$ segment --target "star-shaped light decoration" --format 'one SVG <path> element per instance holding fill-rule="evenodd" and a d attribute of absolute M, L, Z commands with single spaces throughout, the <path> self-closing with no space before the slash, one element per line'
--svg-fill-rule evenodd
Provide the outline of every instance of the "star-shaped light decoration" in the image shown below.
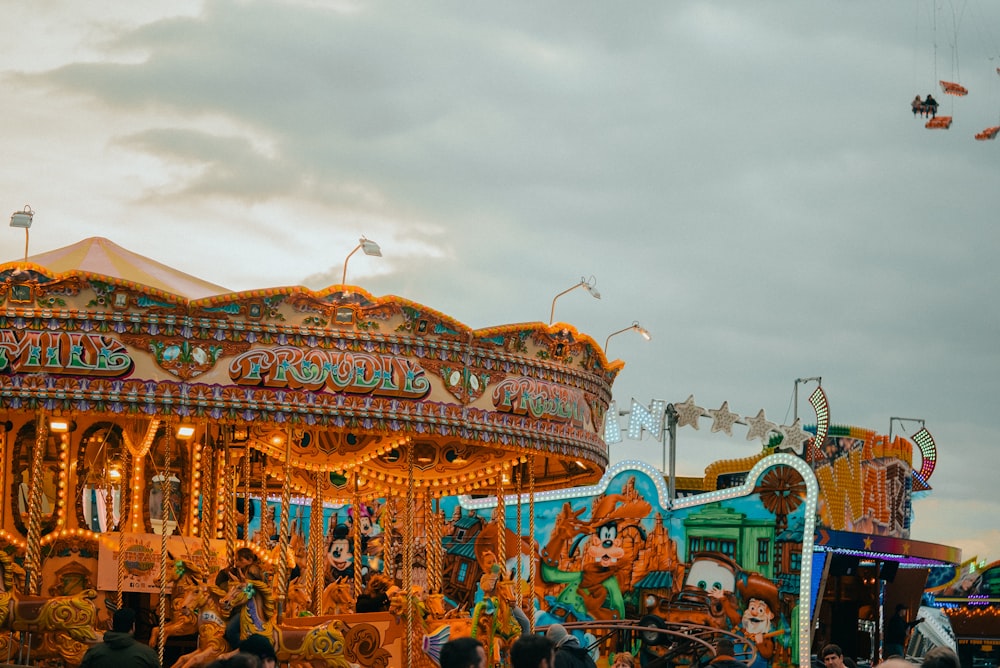
<path fill-rule="evenodd" d="M 755 438 L 759 438 L 763 446 L 768 444 L 770 432 L 778 430 L 778 425 L 766 419 L 765 412 L 762 408 L 758 413 L 756 417 L 750 418 L 745 418 L 746 422 L 749 428 L 745 439 L 749 441 Z"/>
<path fill-rule="evenodd" d="M 779 431 L 783 434 L 783 439 L 780 445 L 781 449 L 790 449 L 796 454 L 802 455 L 804 443 L 813 436 L 801 428 L 801 420 L 797 417 L 791 426 L 785 425 L 780 426 Z"/>
<path fill-rule="evenodd" d="M 729 411 L 728 402 L 724 401 L 722 405 L 719 409 L 710 409 L 706 412 L 713 417 L 713 423 L 711 429 L 713 433 L 724 431 L 727 435 L 732 436 L 732 426 L 741 417 L 738 415 Z"/>
<path fill-rule="evenodd" d="M 706 415 L 706 411 L 695 404 L 693 394 L 685 402 L 674 405 L 677 415 L 677 427 L 690 426 L 697 430 L 699 428 L 698 421 L 699 418 Z"/>

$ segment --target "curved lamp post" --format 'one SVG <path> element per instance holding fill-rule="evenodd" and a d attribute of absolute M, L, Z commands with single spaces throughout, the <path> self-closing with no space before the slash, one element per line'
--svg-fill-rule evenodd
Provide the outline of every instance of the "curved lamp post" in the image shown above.
<path fill-rule="evenodd" d="M 648 330 L 639 325 L 638 321 L 634 321 L 630 326 L 614 332 L 607 337 L 604 350 L 607 354 L 608 345 L 612 337 L 628 331 L 634 330 L 640 334 L 647 341 L 651 340 L 651 335 Z"/>
<path fill-rule="evenodd" d="M 379 245 L 375 242 L 364 237 L 361 237 L 357 246 L 349 253 L 345 259 L 343 270 L 342 281 L 341 285 L 346 285 L 346 275 L 348 262 L 351 256 L 359 250 L 363 251 L 365 255 L 381 257 L 382 255 Z"/>
<path fill-rule="evenodd" d="M 553 323 L 555 305 L 558 298 L 577 288 L 585 288 L 594 298 L 599 299 L 602 297 L 596 288 L 596 278 L 592 276 L 588 279 L 581 277 L 580 282 L 565 290 L 559 293 L 553 298 L 551 307 L 549 324 Z"/>

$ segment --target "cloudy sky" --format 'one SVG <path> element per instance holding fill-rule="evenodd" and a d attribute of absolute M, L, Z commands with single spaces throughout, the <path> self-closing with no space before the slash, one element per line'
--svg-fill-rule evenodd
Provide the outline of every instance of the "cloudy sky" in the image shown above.
<path fill-rule="evenodd" d="M 473 327 L 548 319 L 555 294 L 593 276 L 602 299 L 578 289 L 559 298 L 554 315 L 598 340 L 636 321 L 653 333 L 649 343 L 631 331 L 612 338 L 608 353 L 628 363 L 615 385 L 617 403 L 695 400 L 702 405 L 791 424 L 795 379 L 821 376 L 834 421 L 888 433 L 892 416 L 924 420 L 939 446 L 933 493 L 917 501 L 913 538 L 962 547 L 965 557 L 1000 558 L 994 404 L 1000 375 L 1000 272 L 996 268 L 1000 141 L 975 142 L 976 132 L 1000 123 L 1000 5 L 990 0 L 859 1 L 424 3 L 192 0 L 158 3 L 44 0 L 5 5 L 0 75 L 5 95 L 0 110 L 0 210 L 36 209 L 30 252 L 39 253 L 95 235 L 233 290 L 300 284 L 317 289 L 340 281 L 344 258 L 363 234 L 381 244 L 384 258 L 352 257 L 347 280 L 377 294 L 398 294 L 447 313 Z M 731 437 L 712 433 L 709 419 L 678 432 L 678 474 L 699 476 L 709 462 L 756 452 L 739 425 Z M 950 130 L 928 130 L 908 110 L 913 95 L 934 93 L 954 121 Z M 612 458 L 662 462 L 661 445 L 648 439 L 612 446 Z M 10 229 L 2 246 L 4 261 L 22 256 L 24 237 Z M 971 91 L 964 99 L 939 94 L 938 79 L 958 81 Z M 816 384 L 800 384 L 799 415 L 814 420 L 805 398 Z M 894 423 L 894 434 L 912 434 L 919 422 Z"/>

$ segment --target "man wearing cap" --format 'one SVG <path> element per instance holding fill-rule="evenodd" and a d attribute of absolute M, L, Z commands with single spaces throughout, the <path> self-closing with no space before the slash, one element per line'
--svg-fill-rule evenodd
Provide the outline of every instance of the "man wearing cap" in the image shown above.
<path fill-rule="evenodd" d="M 103 642 L 95 645 L 87 650 L 80 664 L 80 668 L 161 668 L 157 652 L 147 645 L 136 641 L 134 635 L 136 612 L 129 608 L 120 608 L 113 613 L 112 628 L 104 634 Z"/>
<path fill-rule="evenodd" d="M 270 639 L 263 635 L 255 634 L 249 636 L 240 642 L 238 648 L 238 652 L 252 655 L 258 657 L 261 663 L 261 668 L 275 668 L 277 663 L 277 658 L 276 653 Z"/>
<path fill-rule="evenodd" d="M 586 649 L 580 646 L 579 640 L 571 634 L 560 624 L 551 624 L 546 631 L 546 637 L 552 641 L 556 648 L 555 661 L 555 668 L 596 668 L 596 664 Z"/>

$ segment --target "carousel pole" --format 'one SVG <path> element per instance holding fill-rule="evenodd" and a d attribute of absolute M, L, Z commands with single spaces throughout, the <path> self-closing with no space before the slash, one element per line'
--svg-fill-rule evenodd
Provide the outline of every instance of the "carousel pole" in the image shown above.
<path fill-rule="evenodd" d="M 11 425 L 10 421 L 0 422 L 0 428 L 3 428 L 2 440 L 0 440 L 0 469 L 0 489 L 6 489 L 6 462 L 7 456 L 11 451 L 8 441 L 9 431 Z M 6 503 L 0 503 L 0 527 L 3 527 L 5 522 L 5 513 Z"/>
<path fill-rule="evenodd" d="M 44 452 L 48 437 L 48 425 L 44 411 L 40 408 L 36 415 L 36 433 L 35 446 L 32 454 L 31 477 L 28 500 L 28 521 L 25 564 L 25 592 L 34 595 L 40 595 L 41 575 L 41 520 L 42 484 L 42 471 Z"/>
<path fill-rule="evenodd" d="M 312 587 L 313 610 L 314 614 L 319 615 L 323 614 L 322 605 L 323 605 L 324 577 L 322 559 L 323 533 L 322 472 L 316 471 L 314 475 L 314 491 L 311 508 L 310 518 L 309 563 Z"/>
<path fill-rule="evenodd" d="M 248 439 L 244 448 L 244 456 L 242 462 L 242 473 L 244 508 L 243 535 L 244 544 L 249 544 L 250 537 L 249 533 L 250 529 L 250 510 L 252 502 L 251 495 L 250 477 L 251 469 L 251 454 Z M 263 500 L 261 512 L 263 513 Z"/>
<path fill-rule="evenodd" d="M 169 524 L 169 518 L 171 510 L 169 474 L 170 470 L 173 441 L 173 422 L 168 420 L 166 432 L 163 470 L 160 472 L 161 482 L 161 518 L 160 588 L 158 605 L 159 629 L 163 629 L 166 623 L 167 543 Z M 161 632 L 158 636 L 158 645 L 157 649 L 160 664 L 162 665 L 164 660 L 166 635 Z M 179 529 L 179 519 L 175 521 Z"/>
<path fill-rule="evenodd" d="M 227 474 L 223 476 L 223 535 L 225 540 L 226 564 L 230 565 L 235 563 L 236 541 L 237 537 L 235 511 L 236 476 L 228 474 L 232 465 L 232 455 L 229 445 L 228 435 L 223 456 L 224 467 Z M 227 433 L 232 426 L 226 426 Z"/>
<path fill-rule="evenodd" d="M 521 555 L 522 525 L 523 519 L 522 515 L 523 505 L 522 501 L 523 497 L 523 469 L 519 467 L 516 471 L 517 478 L 515 488 L 515 492 L 517 500 L 516 515 L 516 534 L 518 541 L 518 553 L 516 565 L 517 586 L 515 592 L 515 603 L 519 608 L 523 608 L 523 593 L 521 584 L 523 580 L 522 560 Z M 512 475 L 516 472 L 512 469 Z"/>
<path fill-rule="evenodd" d="M 414 463 L 414 443 L 408 443 L 406 452 L 408 477 L 407 482 L 406 511 L 406 520 L 404 528 L 403 555 L 403 587 L 406 594 L 406 624 L 405 667 L 410 668 L 414 665 L 414 653 L 413 649 L 414 635 L 414 604 L 412 586 L 412 572 L 415 508 Z"/>
<path fill-rule="evenodd" d="M 352 525 L 353 529 L 352 542 L 352 549 L 354 557 L 353 572 L 353 591 L 355 602 L 360 598 L 362 589 L 361 538 L 360 524 L 361 512 L 360 485 L 358 472 L 355 469 L 354 476 L 354 487 L 352 503 L 354 518 Z"/>
<path fill-rule="evenodd" d="M 217 501 L 216 484 L 219 468 L 215 459 L 215 448 L 210 446 L 207 428 L 205 434 L 205 445 L 202 449 L 202 455 L 200 461 L 202 486 L 201 490 L 202 506 L 202 512 L 200 525 L 200 533 L 202 540 L 202 548 L 207 572 L 208 557 L 212 554 L 211 541 L 214 536 L 216 526 L 215 521 L 216 516 L 215 507 Z M 191 505 L 196 508 L 197 503 Z M 207 493 L 209 489 L 212 493 Z"/>
<path fill-rule="evenodd" d="M 535 540 L 535 459 L 534 455 L 530 455 L 528 460 L 529 488 L 529 533 L 533 543 Z M 527 614 L 529 621 L 529 631 L 534 633 L 534 603 L 536 580 L 536 561 L 534 556 L 535 552 L 534 546 L 532 546 L 532 557 L 529 563 L 529 611 Z"/>
<path fill-rule="evenodd" d="M 428 591 L 435 593 L 442 593 L 442 562 L 441 547 L 442 529 L 440 520 L 435 510 L 435 501 L 429 494 L 425 497 L 426 501 L 425 515 L 428 523 L 427 534 L 428 545 L 426 550 L 428 557 Z"/>
<path fill-rule="evenodd" d="M 288 584 L 287 580 L 289 567 L 288 566 L 287 552 L 289 543 L 290 525 L 291 483 L 291 445 L 293 433 L 291 428 L 286 428 L 285 455 L 283 467 L 282 499 L 278 546 L 279 550 L 278 577 L 278 620 L 282 621 L 287 598 Z"/>
<path fill-rule="evenodd" d="M 497 484 L 497 498 L 496 511 L 497 533 L 497 546 L 499 554 L 497 556 L 498 561 L 502 568 L 501 577 L 506 577 L 507 552 L 506 537 L 506 510 L 503 479 L 503 474 L 502 470 L 498 473 Z"/>

